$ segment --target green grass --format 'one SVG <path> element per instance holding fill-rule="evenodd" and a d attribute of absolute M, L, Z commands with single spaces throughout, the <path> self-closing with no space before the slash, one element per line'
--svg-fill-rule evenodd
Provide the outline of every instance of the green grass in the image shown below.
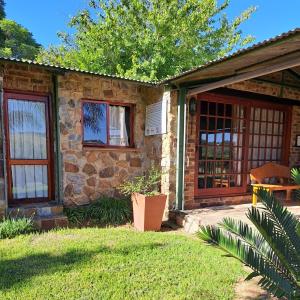
<path fill-rule="evenodd" d="M 39 234 L 26 235 L 0 241 L 0 299 L 110 299 L 224 299 L 232 299 L 234 295 L 234 286 L 237 280 L 245 275 L 240 263 L 230 258 L 224 257 L 221 251 L 206 245 L 196 238 L 173 232 L 157 233 L 138 233 L 128 228 L 115 228 L 107 229 L 89 228 L 87 229 L 68 229 Z"/>

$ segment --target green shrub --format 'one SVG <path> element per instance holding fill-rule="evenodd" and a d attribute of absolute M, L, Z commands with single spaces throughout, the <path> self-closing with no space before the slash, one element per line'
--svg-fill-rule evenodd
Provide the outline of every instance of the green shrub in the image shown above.
<path fill-rule="evenodd" d="M 24 217 L 20 218 L 15 218 L 7 217 L 9 218 L 5 218 L 1 223 L 0 221 L 0 239 L 9 238 L 13 238 L 18 235 L 31 233 L 35 230 L 32 218 L 28 218 Z"/>
<path fill-rule="evenodd" d="M 159 194 L 160 187 L 161 177 L 164 174 L 161 170 L 156 167 L 152 166 L 146 173 L 146 174 L 141 176 L 137 176 L 131 180 L 126 181 L 119 186 L 118 188 L 121 193 L 126 196 L 130 196 L 133 193 L 138 193 L 150 196 L 154 195 Z"/>
<path fill-rule="evenodd" d="M 69 219 L 70 223 L 78 225 L 120 225 L 125 223 L 131 220 L 132 212 L 131 208 L 131 204 L 129 200 L 109 198 L 102 198 L 88 205 L 70 208 L 65 208 L 65 212 Z"/>

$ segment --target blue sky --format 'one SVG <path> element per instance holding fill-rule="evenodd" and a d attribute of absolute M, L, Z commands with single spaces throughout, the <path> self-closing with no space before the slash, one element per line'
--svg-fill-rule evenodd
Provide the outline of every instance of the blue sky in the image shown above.
<path fill-rule="evenodd" d="M 67 25 L 70 16 L 75 15 L 78 10 L 87 7 L 88 0 L 6 0 L 6 9 L 7 17 L 16 21 L 29 29 L 33 34 L 37 41 L 46 47 L 50 44 L 58 44 L 57 32 L 68 30 Z M 258 10 L 249 21 L 242 25 L 242 29 L 245 34 L 251 34 L 256 37 L 256 42 L 272 37 L 281 33 L 300 26 L 300 17 L 299 19 L 300 4 L 300 0 L 286 0 L 282 1 L 276 0 L 231 0 L 230 8 L 226 11 L 229 17 L 233 17 L 237 15 L 243 10 L 252 5 L 258 6 Z"/>

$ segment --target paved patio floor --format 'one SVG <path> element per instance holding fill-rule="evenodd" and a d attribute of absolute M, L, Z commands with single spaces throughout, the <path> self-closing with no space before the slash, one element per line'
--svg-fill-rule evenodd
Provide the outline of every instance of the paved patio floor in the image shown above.
<path fill-rule="evenodd" d="M 223 206 L 211 207 L 199 209 L 182 211 L 177 213 L 176 218 L 177 224 L 183 226 L 185 232 L 190 233 L 194 233 L 198 231 L 200 225 L 214 225 L 220 222 L 224 217 L 230 217 L 236 219 L 241 220 L 250 224 L 250 221 L 247 219 L 246 214 L 247 210 L 251 207 L 251 204 L 243 204 L 239 205 L 235 205 Z M 283 203 L 290 211 L 300 218 L 300 201 L 293 201 L 292 203 Z"/>

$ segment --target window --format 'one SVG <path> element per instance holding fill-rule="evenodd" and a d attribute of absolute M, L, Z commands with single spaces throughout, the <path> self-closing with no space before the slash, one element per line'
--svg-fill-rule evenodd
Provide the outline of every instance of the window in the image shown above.
<path fill-rule="evenodd" d="M 249 173 L 252 168 L 258 167 L 268 162 L 285 163 L 289 147 L 289 142 L 283 132 L 289 132 L 289 118 L 290 113 L 288 107 L 283 105 L 271 103 L 255 101 L 227 96 L 212 94 L 203 94 L 199 95 L 198 110 L 198 137 L 196 147 L 196 176 L 195 180 L 196 190 L 196 195 L 202 196 L 213 196 L 217 194 L 233 194 L 246 192 L 250 183 Z"/>
<path fill-rule="evenodd" d="M 133 147 L 132 123 L 133 125 L 133 106 L 129 104 L 119 104 L 96 101 L 83 101 L 82 105 L 83 125 L 83 143 L 87 145 L 102 146 L 129 147 Z"/>
<path fill-rule="evenodd" d="M 245 128 L 245 110 L 244 106 L 236 104 L 230 104 L 202 101 L 200 103 L 200 127 L 199 148 L 198 188 L 202 189 L 221 188 L 238 187 L 242 186 L 242 159 L 243 135 Z"/>

